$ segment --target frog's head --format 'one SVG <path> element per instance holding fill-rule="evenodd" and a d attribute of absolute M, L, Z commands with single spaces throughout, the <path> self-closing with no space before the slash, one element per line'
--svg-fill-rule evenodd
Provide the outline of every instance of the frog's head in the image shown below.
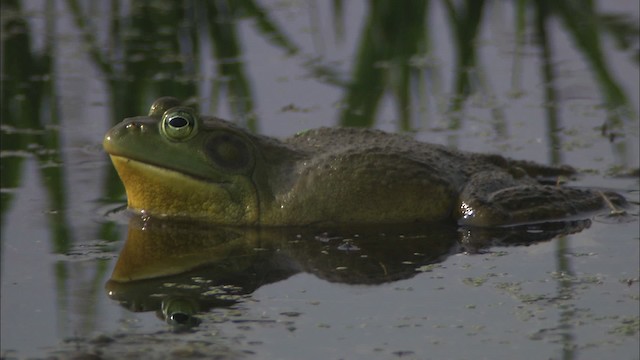
<path fill-rule="evenodd" d="M 153 215 L 204 219 L 221 224 L 247 225 L 256 224 L 259 220 L 259 195 L 254 178 L 258 153 L 251 135 L 246 131 L 224 120 L 199 117 L 192 108 L 184 106 L 176 98 L 164 97 L 154 102 L 147 116 L 127 118 L 109 130 L 104 139 L 103 146 L 108 153 L 125 187 L 130 208 Z"/>

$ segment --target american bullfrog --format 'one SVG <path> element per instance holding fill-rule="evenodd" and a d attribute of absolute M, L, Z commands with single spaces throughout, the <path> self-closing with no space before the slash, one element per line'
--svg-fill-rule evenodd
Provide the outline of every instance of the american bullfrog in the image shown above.
<path fill-rule="evenodd" d="M 201 116 L 175 98 L 165 97 L 153 102 L 148 115 L 128 118 L 114 127 L 106 134 L 103 144 L 125 186 L 129 208 L 151 215 L 203 220 L 218 224 L 248 226 L 281 226 L 323 224 L 407 223 L 412 222 L 456 221 L 463 225 L 488 227 L 553 220 L 603 208 L 605 195 L 616 204 L 625 203 L 621 195 L 541 183 L 537 178 L 574 174 L 570 167 L 549 167 L 531 162 L 514 160 L 497 155 L 476 154 L 416 141 L 406 136 L 359 128 L 322 128 L 306 131 L 284 140 L 257 135 L 219 118 Z"/>

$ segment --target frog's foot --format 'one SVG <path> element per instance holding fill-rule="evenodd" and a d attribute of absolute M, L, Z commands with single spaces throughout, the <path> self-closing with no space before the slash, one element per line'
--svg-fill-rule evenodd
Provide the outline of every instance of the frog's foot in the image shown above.
<path fill-rule="evenodd" d="M 616 205 L 623 206 L 626 202 L 621 195 L 611 192 L 604 193 L 597 191 L 546 185 L 523 185 L 501 189 L 488 194 L 484 197 L 476 198 L 463 198 L 460 203 L 460 224 L 475 226 L 494 226 L 532 223 L 562 219 L 586 212 L 602 209 L 607 206 L 607 200 Z"/>

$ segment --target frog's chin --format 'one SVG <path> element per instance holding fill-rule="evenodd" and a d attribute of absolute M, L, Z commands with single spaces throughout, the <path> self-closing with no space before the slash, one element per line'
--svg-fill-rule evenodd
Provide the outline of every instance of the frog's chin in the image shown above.
<path fill-rule="evenodd" d="M 115 155 L 110 155 L 113 164 L 124 185 L 130 209 L 147 214 L 165 217 L 189 218 L 223 224 L 254 223 L 258 219 L 257 205 L 253 203 L 255 190 L 246 185 L 235 183 L 217 183 L 196 178 L 176 171 L 139 161 Z"/>

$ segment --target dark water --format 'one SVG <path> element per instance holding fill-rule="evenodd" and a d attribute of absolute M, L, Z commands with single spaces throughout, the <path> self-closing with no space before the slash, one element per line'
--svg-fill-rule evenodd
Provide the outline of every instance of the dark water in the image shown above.
<path fill-rule="evenodd" d="M 531 1 L 407 2 L 403 7 L 392 1 L 299 1 L 169 2 L 145 6 L 143 2 L 38 1 L 2 2 L 2 120 L 1 135 L 2 220 L 1 357 L 16 358 L 95 353 L 110 359 L 135 354 L 158 358 L 176 358 L 201 354 L 262 359 L 391 358 L 512 358 L 525 354 L 533 358 L 639 358 L 639 235 L 636 204 L 622 223 L 594 215 L 589 228 L 528 229 L 510 234 L 486 234 L 449 227 L 345 230 L 323 235 L 328 229 L 262 233 L 191 228 L 186 234 L 167 226 L 152 231 L 152 245 L 142 251 L 130 249 L 141 226 L 116 209 L 125 202 L 124 190 L 100 144 L 105 131 L 124 117 L 143 114 L 156 96 L 169 95 L 195 100 L 203 113 L 215 114 L 271 136 L 286 136 L 317 126 L 369 126 L 413 135 L 421 140 L 479 152 L 492 152 L 549 164 L 568 163 L 586 172 L 574 185 L 615 189 L 637 204 L 639 156 L 638 5 L 632 1 L 587 3 Z M 169 325 L 163 319 L 162 306 L 177 318 L 195 311 L 197 327 Z M 127 283 L 126 277 L 172 276 Z"/>

